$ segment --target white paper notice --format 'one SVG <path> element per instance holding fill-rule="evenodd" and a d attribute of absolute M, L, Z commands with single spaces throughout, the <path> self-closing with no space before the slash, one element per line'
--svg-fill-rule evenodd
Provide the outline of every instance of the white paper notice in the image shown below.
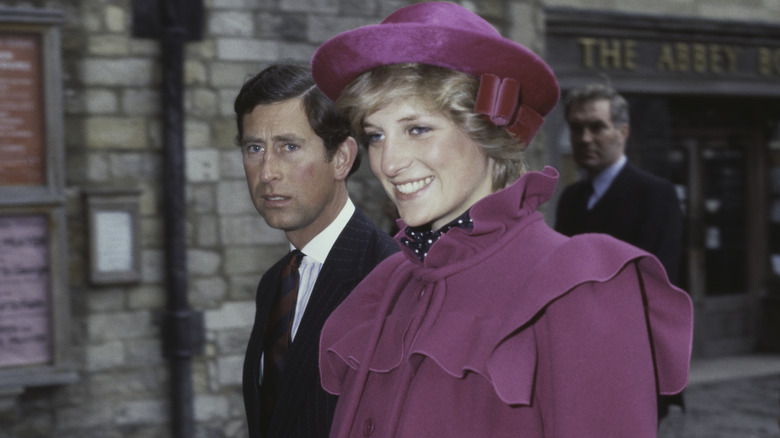
<path fill-rule="evenodd" d="M 132 218 L 130 213 L 125 211 L 100 211 L 95 214 L 96 252 L 96 265 L 98 272 L 104 273 L 129 271 L 133 269 L 133 249 L 132 245 L 133 239 Z"/>

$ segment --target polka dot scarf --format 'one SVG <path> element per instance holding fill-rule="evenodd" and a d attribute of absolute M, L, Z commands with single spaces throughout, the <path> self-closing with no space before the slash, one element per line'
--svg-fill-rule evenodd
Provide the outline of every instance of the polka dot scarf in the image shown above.
<path fill-rule="evenodd" d="M 457 227 L 469 229 L 473 228 L 473 222 L 469 215 L 467 211 L 435 232 L 426 227 L 406 227 L 404 232 L 406 236 L 401 238 L 402 244 L 412 249 L 421 261 L 424 261 L 431 246 L 444 234 L 451 229 Z"/>

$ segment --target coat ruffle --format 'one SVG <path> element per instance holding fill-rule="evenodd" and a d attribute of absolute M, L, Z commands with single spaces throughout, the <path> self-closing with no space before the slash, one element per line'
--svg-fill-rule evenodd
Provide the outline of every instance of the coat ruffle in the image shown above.
<path fill-rule="evenodd" d="M 513 186 L 483 199 L 471 209 L 476 226 L 471 233 L 455 228 L 434 244 L 423 266 L 415 257 L 400 253 L 388 258 L 371 273 L 333 314 L 324 328 L 321 341 L 321 370 L 323 387 L 329 392 L 339 394 L 350 369 L 357 370 L 363 358 L 370 358 L 369 371 L 376 373 L 388 373 L 416 355 L 427 357 L 453 377 L 459 378 L 470 372 L 477 373 L 489 381 L 500 399 L 510 405 L 529 405 L 533 397 L 538 345 L 533 330 L 526 330 L 548 305 L 583 284 L 607 282 L 626 269 L 635 269 L 643 290 L 648 326 L 651 332 L 659 389 L 664 394 L 682 391 L 687 382 L 692 330 L 691 303 L 687 294 L 670 285 L 659 262 L 649 254 L 605 235 L 584 235 L 569 239 L 544 226 L 539 213 L 530 214 L 554 191 L 555 175 L 549 172 L 529 174 Z M 524 253 L 513 236 L 522 232 L 534 254 Z M 482 214 L 492 208 L 514 209 L 507 223 L 507 212 Z M 392 312 L 394 305 L 417 309 L 409 312 Z M 506 278 L 520 279 L 514 287 L 506 287 Z M 475 279 L 475 267 L 484 269 L 485 275 Z M 513 301 L 518 306 L 505 306 Z"/>

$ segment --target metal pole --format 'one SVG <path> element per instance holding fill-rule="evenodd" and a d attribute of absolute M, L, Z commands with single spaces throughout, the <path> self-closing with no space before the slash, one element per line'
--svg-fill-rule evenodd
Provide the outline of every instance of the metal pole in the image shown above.
<path fill-rule="evenodd" d="M 161 314 L 163 354 L 169 360 L 172 438 L 190 438 L 195 437 L 191 357 L 202 352 L 204 337 L 203 313 L 190 309 L 187 286 L 185 166 L 183 93 L 184 87 L 184 49 L 188 40 L 200 38 L 203 14 L 202 0 L 133 0 L 133 36 L 159 39 L 161 46 L 162 79 L 161 90 L 163 109 L 162 114 L 164 151 L 163 172 L 163 185 L 165 236 L 165 266 L 167 285 L 167 309 Z"/>

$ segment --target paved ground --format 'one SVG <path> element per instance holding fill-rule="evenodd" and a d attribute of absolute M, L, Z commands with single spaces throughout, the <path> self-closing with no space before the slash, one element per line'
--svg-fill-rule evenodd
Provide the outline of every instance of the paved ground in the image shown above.
<path fill-rule="evenodd" d="M 749 356 L 692 362 L 690 384 L 685 393 L 686 412 L 673 407 L 668 417 L 661 422 L 658 438 L 780 438 L 780 356 Z"/>

